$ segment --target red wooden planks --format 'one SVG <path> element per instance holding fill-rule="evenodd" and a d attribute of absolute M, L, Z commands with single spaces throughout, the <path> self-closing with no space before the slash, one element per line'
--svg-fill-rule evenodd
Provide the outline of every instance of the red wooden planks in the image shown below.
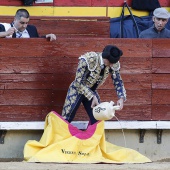
<path fill-rule="evenodd" d="M 111 1 L 107 0 L 99 0 L 101 1 L 97 0 L 92 0 L 92 6 L 107 6 L 108 3 L 108 6 L 114 7 L 118 7 L 123 6 L 124 1 L 120 0 L 115 0 Z M 170 4 L 169 0 L 159 0 L 160 4 L 162 7 L 166 6 L 170 6 Z M 129 6 L 131 6 L 132 0 L 126 0 L 126 2 L 127 2 Z"/>
<path fill-rule="evenodd" d="M 169 73 L 166 73 L 166 69 L 169 69 L 166 64 L 169 58 L 160 58 L 154 57 L 152 60 L 152 40 L 127 39 L 93 38 L 58 38 L 58 40 L 54 42 L 50 42 L 44 39 L 16 39 L 0 39 L 1 43 L 0 50 L 0 59 L 1 63 L 0 68 L 0 114 L 1 112 L 0 120 L 5 121 L 32 121 L 43 120 L 50 110 L 54 110 L 61 114 L 62 108 L 69 84 L 74 80 L 76 70 L 79 56 L 88 51 L 102 51 L 103 47 L 108 44 L 114 44 L 121 48 L 124 54 L 121 58 L 121 75 L 124 81 L 125 87 L 127 91 L 127 100 L 122 111 L 116 113 L 120 120 L 156 120 L 160 118 L 161 113 L 161 108 L 165 108 L 162 115 L 161 119 L 166 121 L 169 117 L 169 83 Z M 110 77 L 110 75 L 106 83 L 100 87 L 98 91 L 102 101 L 117 101 L 117 97 Z M 160 59 L 165 61 L 163 69 L 160 74 L 153 74 L 151 69 L 153 68 L 152 64 L 157 67 L 160 63 Z M 83 107 L 81 107 L 76 116 L 75 120 L 88 120 L 88 117 Z M 156 48 L 160 48 L 158 42 Z M 164 48 L 165 51 L 169 47 Z"/>
<path fill-rule="evenodd" d="M 166 74 L 170 73 L 170 57 L 168 58 L 153 58 L 152 73 L 168 73 Z"/>
<path fill-rule="evenodd" d="M 170 40 L 168 39 L 153 39 L 153 48 L 152 46 L 153 50 L 153 58 L 165 58 L 170 57 Z"/>
<path fill-rule="evenodd" d="M 170 102 L 169 104 L 170 99 L 169 95 L 170 95 L 170 70 L 170 66 L 169 68 L 170 62 L 170 43 L 169 39 L 154 39 L 153 42 L 153 53 L 152 76 L 152 119 L 157 120 L 170 120 Z"/>
<path fill-rule="evenodd" d="M 44 121 L 46 116 L 50 111 L 55 110 L 53 111 L 58 111 L 59 114 L 61 114 L 62 107 L 56 105 L 46 106 L 36 106 L 32 105 L 28 106 L 24 105 L 24 106 L 15 105 L 7 106 L 2 106 L 1 104 L 0 109 L 0 121 L 8 121 L 12 122 L 19 121 Z"/>
<path fill-rule="evenodd" d="M 150 74 L 140 74 L 142 73 L 136 74 L 124 74 L 123 75 L 122 70 L 120 70 L 121 76 L 124 82 L 125 87 L 127 88 L 125 89 L 132 90 L 136 90 L 147 89 L 151 89 L 151 83 L 152 79 Z M 113 87 L 113 83 L 111 78 L 109 77 L 106 81 L 100 88 L 101 89 L 112 89 Z"/>
<path fill-rule="evenodd" d="M 36 26 L 40 36 L 46 35 L 47 34 L 52 33 L 57 35 L 57 37 L 68 37 L 66 38 L 73 37 L 102 37 L 109 38 L 110 36 L 110 25 L 109 21 L 110 21 L 109 17 L 30 17 L 30 23 L 28 24 L 32 24 Z M 4 16 L 0 16 L 0 22 L 5 23 L 11 23 L 13 20 L 13 16 L 8 17 Z"/>
<path fill-rule="evenodd" d="M 124 110 L 118 111 L 117 110 L 115 115 L 118 117 L 119 120 L 151 120 L 151 106 L 149 105 L 143 105 L 131 106 L 127 106 L 125 105 L 123 109 Z M 85 121 L 89 120 L 89 118 L 86 112 L 85 111 L 84 107 L 81 104 L 81 106 L 78 110 L 74 120 L 85 120 Z M 112 120 L 116 120 L 114 117 Z"/>
<path fill-rule="evenodd" d="M 65 0 L 63 1 L 53 0 L 53 3 L 37 4 L 34 3 L 34 6 L 88 6 L 86 7 L 95 6 L 108 6 L 106 5 L 113 7 L 118 7 L 123 5 L 123 1 L 121 0 L 108 1 L 104 0 L 99 0 L 101 1 L 97 0 Z M 1 0 L 0 5 L 11 6 L 22 6 L 23 4 L 21 0 L 4 0 L 6 1 L 2 1 Z M 166 7 L 170 6 L 170 4 L 169 0 L 159 0 L 160 4 L 162 7 Z M 127 4 L 128 3 L 130 7 L 131 5 L 132 0 L 127 0 Z"/>
<path fill-rule="evenodd" d="M 54 6 L 85 6 L 89 7 L 93 5 L 91 5 L 91 0 L 66 0 L 62 1 L 54 0 Z"/>
<path fill-rule="evenodd" d="M 152 88 L 155 89 L 170 89 L 170 74 L 152 74 Z"/>
<path fill-rule="evenodd" d="M 6 0 L 4 1 L 0 1 L 0 5 L 5 6 L 24 6 L 24 4 L 22 0 Z M 40 3 L 36 4 L 35 2 L 33 2 L 33 6 L 53 6 L 53 3 L 46 3 L 38 4 Z"/>
<path fill-rule="evenodd" d="M 59 74 L 50 74 L 44 73 L 46 74 L 0 74 L 0 89 L 3 90 L 11 90 L 11 89 L 15 90 L 24 89 L 22 90 L 30 89 L 34 90 L 41 89 L 67 89 L 69 84 L 74 80 L 74 75 L 72 74 L 65 75 Z M 60 79 L 61 76 L 65 77 L 65 79 Z"/>
<path fill-rule="evenodd" d="M 153 106 L 152 104 L 152 119 L 155 120 L 170 120 L 170 105 L 169 104 L 161 105 L 154 104 Z"/>
<path fill-rule="evenodd" d="M 152 104 L 155 105 L 159 105 L 157 104 L 162 105 L 169 104 L 170 102 L 170 89 L 166 90 L 165 90 L 156 89 L 152 90 L 153 95 L 152 93 Z"/>

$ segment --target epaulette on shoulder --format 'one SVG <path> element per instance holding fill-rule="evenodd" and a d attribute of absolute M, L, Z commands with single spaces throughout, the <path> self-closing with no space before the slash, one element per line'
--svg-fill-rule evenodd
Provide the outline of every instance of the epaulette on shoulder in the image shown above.
<path fill-rule="evenodd" d="M 79 58 L 79 59 L 83 59 L 81 58 L 85 59 L 86 62 L 88 66 L 89 71 L 94 71 L 96 69 L 98 62 L 98 58 L 99 60 L 98 54 L 95 52 L 88 52 L 86 53 L 80 57 Z"/>

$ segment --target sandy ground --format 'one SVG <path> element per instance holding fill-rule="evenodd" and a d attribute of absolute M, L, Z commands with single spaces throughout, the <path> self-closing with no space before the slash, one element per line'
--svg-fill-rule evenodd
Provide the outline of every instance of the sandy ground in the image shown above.
<path fill-rule="evenodd" d="M 0 170 L 170 170 L 170 162 L 157 162 L 142 164 L 124 164 L 120 165 L 116 164 L 67 164 L 49 163 L 35 163 L 17 162 L 0 162 Z"/>

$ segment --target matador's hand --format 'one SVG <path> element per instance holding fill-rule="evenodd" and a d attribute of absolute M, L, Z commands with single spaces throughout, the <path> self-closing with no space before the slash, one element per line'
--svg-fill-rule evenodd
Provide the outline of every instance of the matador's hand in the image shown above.
<path fill-rule="evenodd" d="M 94 94 L 92 101 L 91 108 L 92 108 L 98 105 L 99 103 L 97 98 Z"/>
<path fill-rule="evenodd" d="M 125 99 L 121 98 L 117 101 L 117 105 L 120 106 L 120 110 L 123 109 L 124 100 Z"/>

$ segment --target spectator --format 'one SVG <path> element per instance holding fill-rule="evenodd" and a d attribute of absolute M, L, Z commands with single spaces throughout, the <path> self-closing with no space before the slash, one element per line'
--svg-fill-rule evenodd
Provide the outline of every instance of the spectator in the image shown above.
<path fill-rule="evenodd" d="M 111 45 L 107 45 L 104 49 L 102 53 L 92 52 L 88 52 L 83 55 L 78 59 L 80 59 L 77 70 L 75 79 L 71 84 L 68 90 L 67 96 L 66 97 L 65 102 L 62 113 L 63 118 L 69 122 L 71 122 L 72 121 L 81 103 L 83 103 L 84 106 L 90 119 L 91 124 L 93 124 L 98 121 L 94 118 L 92 111 L 92 108 L 99 104 L 100 103 L 100 99 L 98 94 L 96 90 L 102 83 L 104 83 L 110 72 L 117 94 L 118 98 L 117 105 L 119 105 L 121 110 L 123 107 L 123 103 L 126 99 L 126 92 L 124 87 L 123 82 L 119 73 L 120 65 L 119 60 L 123 53 L 120 49 L 115 46 Z"/>
<path fill-rule="evenodd" d="M 38 38 L 39 36 L 38 31 L 37 33 L 37 28 L 33 25 L 28 25 L 30 18 L 29 12 L 25 9 L 18 9 L 15 15 L 14 20 L 11 24 L 7 23 L 1 23 L 0 26 L 0 38 Z M 48 35 L 42 36 L 42 37 L 51 39 L 49 40 L 51 41 L 56 40 L 56 36 L 53 34 L 46 34 Z"/>
<path fill-rule="evenodd" d="M 170 38 L 170 30 L 166 29 L 165 26 L 167 23 L 170 16 L 169 12 L 164 8 L 156 8 L 153 13 L 153 19 L 154 25 L 148 29 L 145 30 L 140 33 L 139 38 Z"/>

